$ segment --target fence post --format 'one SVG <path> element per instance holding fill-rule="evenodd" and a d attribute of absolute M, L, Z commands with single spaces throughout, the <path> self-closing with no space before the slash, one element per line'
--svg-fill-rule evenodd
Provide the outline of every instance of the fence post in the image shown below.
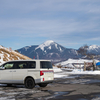
<path fill-rule="evenodd" d="M 93 72 L 96 68 L 96 64 L 94 58 L 93 61 Z"/>
<path fill-rule="evenodd" d="M 84 61 L 84 71 L 86 71 L 86 63 Z"/>

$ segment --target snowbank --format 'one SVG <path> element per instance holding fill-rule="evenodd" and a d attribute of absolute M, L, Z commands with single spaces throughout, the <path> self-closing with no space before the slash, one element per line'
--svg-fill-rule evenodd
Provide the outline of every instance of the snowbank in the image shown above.
<path fill-rule="evenodd" d="M 54 67 L 53 68 L 54 72 L 61 72 L 62 70 L 60 68 Z"/>
<path fill-rule="evenodd" d="M 68 59 L 67 61 L 61 62 L 56 64 L 56 66 L 60 64 L 63 66 L 68 64 L 77 63 L 78 63 L 91 62 L 93 62 L 93 60 L 83 59 Z M 96 60 L 94 61 L 99 62 L 99 60 Z"/>
<path fill-rule="evenodd" d="M 75 69 L 71 72 L 69 73 L 72 74 L 82 74 L 95 75 L 100 75 L 100 71 L 99 70 L 93 71 L 83 71 L 83 69 L 79 70 L 80 69 Z"/>
<path fill-rule="evenodd" d="M 83 71 L 83 69 L 75 69 L 71 72 L 64 71 L 59 68 L 55 67 L 53 68 L 54 70 L 54 78 L 69 78 L 69 75 L 100 75 L 100 71 L 99 70 L 93 71 Z"/>

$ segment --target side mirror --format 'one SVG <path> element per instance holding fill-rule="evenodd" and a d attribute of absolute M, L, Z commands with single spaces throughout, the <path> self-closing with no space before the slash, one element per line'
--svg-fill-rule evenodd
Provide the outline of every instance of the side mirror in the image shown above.
<path fill-rule="evenodd" d="M 0 67 L 0 70 L 4 70 L 6 68 L 4 67 Z"/>
<path fill-rule="evenodd" d="M 5 67 L 2 67 L 2 69 L 5 69 Z"/>

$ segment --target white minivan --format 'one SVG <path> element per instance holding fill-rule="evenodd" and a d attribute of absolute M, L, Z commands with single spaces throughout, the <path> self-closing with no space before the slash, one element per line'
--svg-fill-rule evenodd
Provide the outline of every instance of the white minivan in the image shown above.
<path fill-rule="evenodd" d="M 24 84 L 26 88 L 27 88 L 31 89 L 35 87 L 35 85 L 39 85 L 41 87 L 46 87 L 48 83 L 49 84 L 51 82 L 53 82 L 54 78 L 54 74 L 51 62 L 50 60 L 18 60 L 14 61 L 9 61 L 0 66 L 0 83 L 1 83 L 9 85 L 16 84 Z"/>

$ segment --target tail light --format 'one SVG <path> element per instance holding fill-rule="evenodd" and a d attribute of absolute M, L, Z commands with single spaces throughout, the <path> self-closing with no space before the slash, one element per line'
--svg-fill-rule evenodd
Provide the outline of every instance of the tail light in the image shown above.
<path fill-rule="evenodd" d="M 40 76 L 44 75 L 43 71 L 40 71 Z"/>
<path fill-rule="evenodd" d="M 52 70 L 43 70 L 45 71 L 40 71 L 40 76 L 44 75 L 44 73 L 54 73 L 54 71 Z"/>

